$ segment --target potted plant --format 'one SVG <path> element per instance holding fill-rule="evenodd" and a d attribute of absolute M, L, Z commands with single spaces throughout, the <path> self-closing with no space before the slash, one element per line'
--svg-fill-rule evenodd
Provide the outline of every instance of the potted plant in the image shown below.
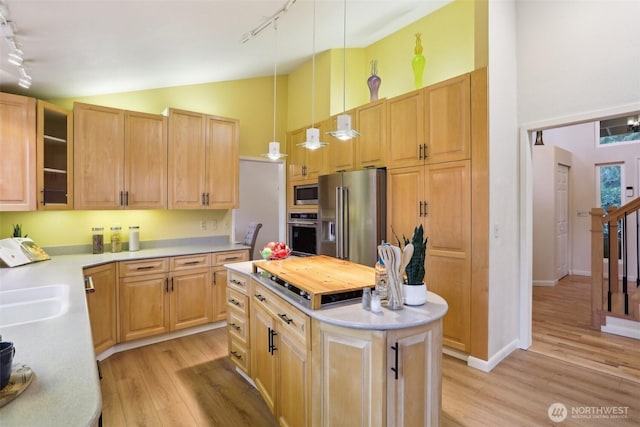
<path fill-rule="evenodd" d="M 422 225 L 415 227 L 411 241 L 403 235 L 404 246 L 398 239 L 398 244 L 402 249 L 403 245 L 403 257 L 410 257 L 405 269 L 406 277 L 406 281 L 403 286 L 404 303 L 408 305 L 421 305 L 427 302 L 427 289 L 424 281 L 425 271 L 424 265 L 425 261 L 426 248 L 428 237 L 424 237 L 424 231 Z"/>

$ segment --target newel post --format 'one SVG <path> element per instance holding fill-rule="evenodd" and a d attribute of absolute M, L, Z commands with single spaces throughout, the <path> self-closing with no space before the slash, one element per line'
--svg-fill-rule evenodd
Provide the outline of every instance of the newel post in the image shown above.
<path fill-rule="evenodd" d="M 591 275 L 592 279 L 591 294 L 591 319 L 593 328 L 600 329 L 602 322 L 603 296 L 604 291 L 603 286 L 603 264 L 604 252 L 603 248 L 604 244 L 602 218 L 604 213 L 602 208 L 592 208 L 590 212 L 591 218 Z"/>

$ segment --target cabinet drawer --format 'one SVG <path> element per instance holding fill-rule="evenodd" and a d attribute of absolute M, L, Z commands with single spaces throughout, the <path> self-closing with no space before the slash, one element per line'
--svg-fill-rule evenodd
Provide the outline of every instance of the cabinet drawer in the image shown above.
<path fill-rule="evenodd" d="M 248 297 L 232 289 L 228 289 L 227 298 L 227 306 L 236 311 L 244 315 L 245 317 L 248 316 Z"/>
<path fill-rule="evenodd" d="M 233 271 L 229 271 L 228 278 L 228 287 L 238 291 L 246 295 L 249 295 L 249 278 L 242 274 Z"/>
<path fill-rule="evenodd" d="M 210 263 L 210 254 L 206 253 L 207 254 L 197 254 L 184 256 L 174 257 L 170 258 L 170 267 L 171 271 L 177 271 L 201 267 L 209 267 Z"/>
<path fill-rule="evenodd" d="M 165 273 L 169 271 L 169 262 L 168 258 L 155 258 L 151 259 L 132 261 L 125 261 L 119 262 L 119 277 L 125 277 L 138 276 L 159 273 Z"/>
<path fill-rule="evenodd" d="M 239 250 L 237 251 L 232 251 L 224 252 L 212 253 L 212 265 L 216 266 L 243 261 L 247 261 L 249 259 L 248 254 L 248 250 Z"/>
<path fill-rule="evenodd" d="M 303 343 L 310 344 L 309 334 L 310 326 L 310 321 L 309 317 L 264 287 L 256 283 L 254 286 L 254 292 L 252 298 L 252 304 L 257 304 L 263 307 L 277 318 L 280 323 L 281 327 L 298 337 Z"/>
<path fill-rule="evenodd" d="M 234 310 L 229 310 L 228 313 L 227 323 L 228 327 L 228 332 L 233 335 L 240 340 L 246 345 L 248 336 L 248 332 L 247 328 L 248 324 L 247 319 L 248 319 L 245 315 Z"/>
<path fill-rule="evenodd" d="M 232 362 L 238 366 L 241 369 L 248 375 L 250 375 L 250 358 L 249 354 L 248 347 L 239 340 L 230 334 L 229 336 L 228 346 L 229 350 L 229 356 Z"/>

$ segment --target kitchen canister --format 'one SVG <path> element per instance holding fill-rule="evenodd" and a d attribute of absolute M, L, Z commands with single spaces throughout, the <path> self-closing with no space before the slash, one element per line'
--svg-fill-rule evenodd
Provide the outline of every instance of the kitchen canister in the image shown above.
<path fill-rule="evenodd" d="M 129 251 L 138 251 L 139 249 L 139 226 L 130 226 L 129 229 Z"/>
<path fill-rule="evenodd" d="M 103 227 L 92 227 L 92 254 L 102 254 L 104 251 L 104 242 Z"/>
<path fill-rule="evenodd" d="M 111 227 L 111 249 L 112 253 L 121 252 L 122 248 L 122 244 L 120 232 L 121 232 L 121 227 L 119 226 L 115 226 Z"/>

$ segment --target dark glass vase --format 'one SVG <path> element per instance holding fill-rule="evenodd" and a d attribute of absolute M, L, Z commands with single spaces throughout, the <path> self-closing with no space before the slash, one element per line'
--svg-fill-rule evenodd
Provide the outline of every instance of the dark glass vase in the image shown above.
<path fill-rule="evenodd" d="M 381 78 L 377 74 L 377 60 L 371 60 L 371 76 L 367 79 L 367 83 L 370 93 L 370 101 L 374 101 L 378 99 L 378 94 L 379 88 L 381 84 Z"/>

